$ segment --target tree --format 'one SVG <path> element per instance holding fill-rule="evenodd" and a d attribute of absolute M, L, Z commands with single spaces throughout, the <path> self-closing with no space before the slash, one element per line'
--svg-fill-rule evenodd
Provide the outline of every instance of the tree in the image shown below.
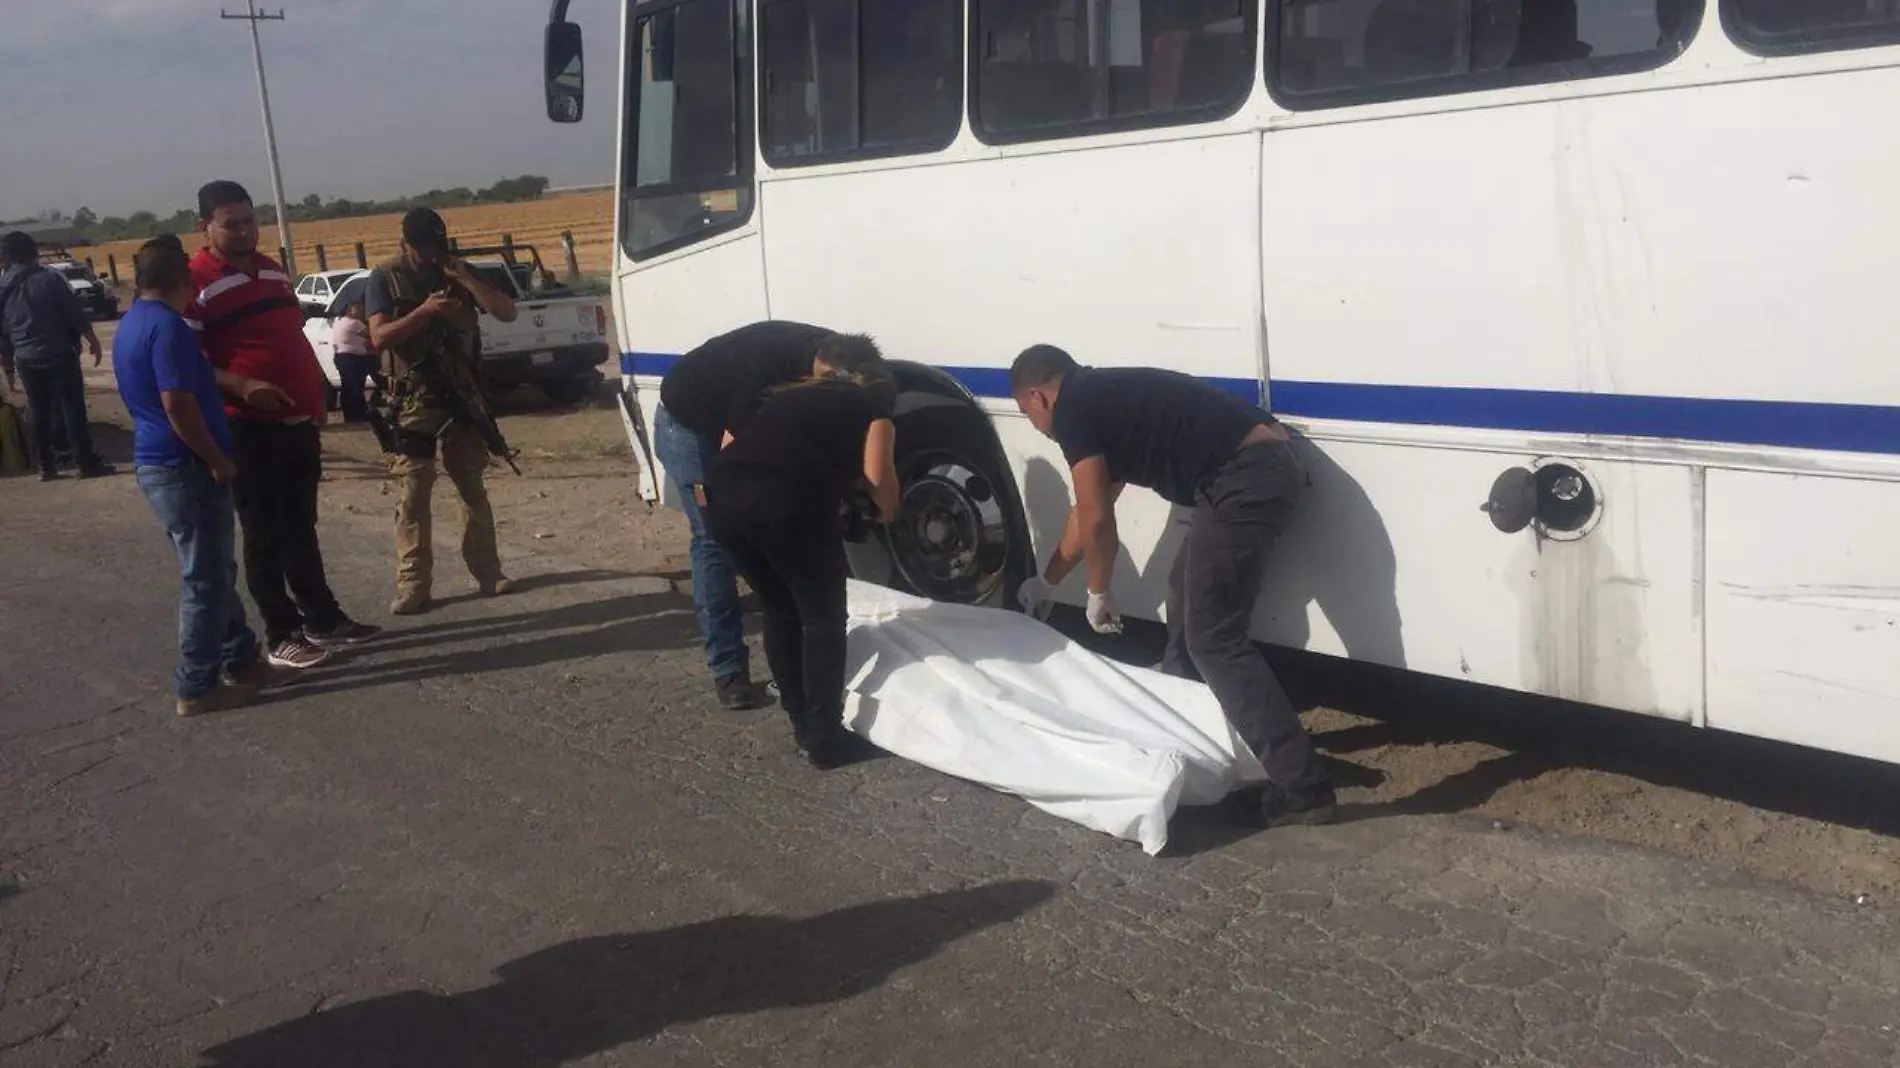
<path fill-rule="evenodd" d="M 95 213 L 89 207 L 83 206 L 72 214 L 72 223 L 77 229 L 88 230 L 97 225 L 99 220 Z"/>
<path fill-rule="evenodd" d="M 313 210 L 321 208 L 322 204 L 322 199 L 320 195 L 315 193 L 311 193 L 304 197 L 301 203 L 302 207 Z"/>

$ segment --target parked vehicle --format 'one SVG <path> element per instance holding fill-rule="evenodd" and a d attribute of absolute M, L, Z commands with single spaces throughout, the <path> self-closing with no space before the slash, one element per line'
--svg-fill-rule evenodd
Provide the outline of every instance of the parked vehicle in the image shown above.
<path fill-rule="evenodd" d="M 499 395 L 522 385 L 533 385 L 557 404 L 577 404 L 589 398 L 602 380 L 600 368 L 610 356 L 606 335 L 606 312 L 601 298 L 573 296 L 547 272 L 532 245 L 461 248 L 458 253 L 478 275 L 516 295 L 521 315 L 512 323 L 502 323 L 483 313 L 480 319 L 484 387 Z M 340 378 L 336 370 L 331 336 L 334 322 L 349 305 L 362 299 L 371 271 L 353 269 L 340 278 L 327 278 L 333 295 L 306 321 L 305 330 L 331 389 L 330 401 L 335 407 Z"/>
<path fill-rule="evenodd" d="M 84 263 L 71 260 L 51 260 L 46 266 L 62 275 L 91 318 L 99 320 L 116 320 L 120 313 L 119 298 L 110 285 Z"/>
<path fill-rule="evenodd" d="M 296 292 L 300 305 L 304 308 L 306 317 L 325 315 L 332 300 L 350 278 L 362 272 L 359 268 L 350 268 L 316 272 L 304 275 L 297 284 Z"/>

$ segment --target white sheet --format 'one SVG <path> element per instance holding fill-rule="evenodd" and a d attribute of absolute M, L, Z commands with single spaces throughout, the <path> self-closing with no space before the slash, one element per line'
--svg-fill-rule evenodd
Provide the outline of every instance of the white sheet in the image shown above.
<path fill-rule="evenodd" d="M 1215 804 L 1237 785 L 1264 779 L 1264 770 L 1232 730 L 1206 686 L 1100 658 L 1033 618 L 1011 612 L 937 603 L 854 580 L 850 583 L 846 725 L 894 755 L 1018 796 L 1051 814 L 1140 844 L 1152 856 L 1166 846 L 1169 817 L 1178 805 Z"/>

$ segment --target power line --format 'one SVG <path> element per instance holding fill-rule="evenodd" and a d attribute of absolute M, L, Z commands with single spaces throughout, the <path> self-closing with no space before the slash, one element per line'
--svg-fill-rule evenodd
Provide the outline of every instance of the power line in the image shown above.
<path fill-rule="evenodd" d="M 254 60 L 262 110 L 272 187 L 276 208 L 280 245 L 284 253 L 284 270 L 294 277 L 296 273 L 288 207 L 285 196 L 264 65 L 258 23 L 266 21 L 286 21 L 283 8 L 273 15 L 259 12 L 254 0 L 247 0 L 247 12 L 238 14 L 220 11 L 220 19 L 248 21 L 253 39 Z"/>

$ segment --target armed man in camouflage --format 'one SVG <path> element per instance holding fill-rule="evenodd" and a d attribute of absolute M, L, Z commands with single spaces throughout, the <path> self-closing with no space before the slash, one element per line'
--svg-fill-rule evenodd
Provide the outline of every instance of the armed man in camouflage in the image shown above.
<path fill-rule="evenodd" d="M 437 473 L 437 456 L 457 492 L 463 509 L 462 553 L 484 597 L 507 593 L 510 585 L 500 566 L 493 515 L 483 479 L 489 450 L 472 418 L 488 417 L 479 386 L 478 308 L 504 323 L 518 316 L 514 297 L 483 280 L 451 253 L 445 223 L 435 211 L 418 208 L 404 215 L 399 255 L 373 272 L 364 300 L 374 344 L 384 353 L 384 374 L 390 384 L 390 423 L 394 440 L 393 474 L 402 483 L 396 518 L 397 594 L 390 610 L 397 615 L 418 615 L 431 607 L 432 583 L 431 496 Z"/>

